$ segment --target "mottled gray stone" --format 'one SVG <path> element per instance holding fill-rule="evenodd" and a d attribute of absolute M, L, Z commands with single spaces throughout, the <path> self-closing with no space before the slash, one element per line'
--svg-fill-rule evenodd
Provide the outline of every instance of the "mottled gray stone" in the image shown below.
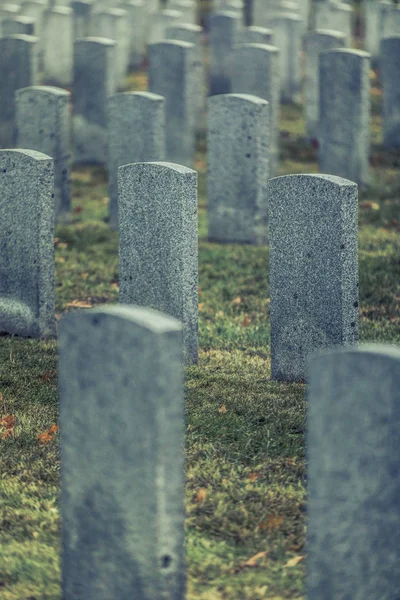
<path fill-rule="evenodd" d="M 243 44 L 235 47 L 232 54 L 232 92 L 254 95 L 269 101 L 270 127 L 269 156 L 269 177 L 276 174 L 279 158 L 279 130 L 280 94 L 279 49 L 273 46 L 253 43 L 249 44 Z"/>
<path fill-rule="evenodd" d="M 111 227 L 116 229 L 118 225 L 118 188 L 117 175 L 118 167 L 132 163 L 164 161 L 166 152 L 165 133 L 165 100 L 162 96 L 148 92 L 125 92 L 112 95 L 108 99 L 108 129 L 109 141 L 108 164 L 109 199 L 109 222 Z"/>
<path fill-rule="evenodd" d="M 240 39 L 241 43 L 248 44 L 258 44 L 273 45 L 274 35 L 273 30 L 264 27 L 254 26 L 250 26 L 248 27 L 244 27 L 241 33 Z"/>
<path fill-rule="evenodd" d="M 391 2 L 386 3 L 382 2 L 380 6 L 380 20 L 379 24 L 380 30 L 380 40 L 389 37 L 396 36 L 400 34 L 400 6 Z"/>
<path fill-rule="evenodd" d="M 210 78 L 210 95 L 226 94 L 231 92 L 231 70 L 232 52 L 233 48 L 241 38 L 241 21 L 236 13 L 229 11 L 224 11 L 210 15 L 209 26 L 210 24 L 209 41 L 210 67 L 209 66 Z"/>
<path fill-rule="evenodd" d="M 37 84 L 38 74 L 38 50 L 36 37 L 20 34 L 16 34 L 6 37 L 0 38 L 0 147 L 5 148 L 11 148 L 15 146 L 16 138 L 15 109 L 15 91 L 20 88 Z"/>
<path fill-rule="evenodd" d="M 319 138 L 319 171 L 347 178 L 359 184 L 367 184 L 369 179 L 370 116 L 370 54 L 359 50 L 338 49 L 320 52 L 320 118 L 318 132 Z"/>
<path fill-rule="evenodd" d="M 280 71 L 281 75 L 280 80 L 281 100 L 284 102 L 290 102 L 295 101 L 300 90 L 301 76 L 300 58 L 301 54 L 302 18 L 297 14 L 289 13 L 276 14 L 268 19 L 268 25 L 274 32 L 274 45 L 279 48 Z"/>
<path fill-rule="evenodd" d="M 79 310 L 62 318 L 59 323 L 59 379 L 61 454 L 62 578 L 63 600 L 158 600 L 162 598 L 184 600 L 186 586 L 184 532 L 184 413 L 181 324 L 172 318 L 147 308 L 124 306 L 111 306 L 85 311 Z"/>
<path fill-rule="evenodd" d="M 1 27 L 2 37 L 17 34 L 31 35 L 35 35 L 35 19 L 25 16 L 19 15 L 12 18 L 3 19 L 1 22 Z"/>
<path fill-rule="evenodd" d="M 161 40 L 165 39 L 165 31 L 167 27 L 182 21 L 183 17 L 182 13 L 179 11 L 167 9 L 163 9 L 158 12 L 154 13 L 151 17 L 150 22 L 149 43 L 151 44 L 160 42 Z"/>
<path fill-rule="evenodd" d="M 73 39 L 74 41 L 82 38 L 86 38 L 89 34 L 89 28 L 93 5 L 93 0 L 70 0 L 70 6 L 73 11 Z"/>
<path fill-rule="evenodd" d="M 324 0 L 316 3 L 314 8 L 315 12 L 316 26 L 317 29 L 329 29 L 343 32 L 345 35 L 345 46 L 351 47 L 352 41 L 352 7 L 345 3 L 334 0 Z"/>
<path fill-rule="evenodd" d="M 71 7 L 61 6 L 57 6 L 47 11 L 44 26 L 43 60 L 44 64 L 44 70 L 46 78 L 55 84 L 62 86 L 70 86 L 72 82 L 73 40 L 73 13 Z"/>
<path fill-rule="evenodd" d="M 123 86 L 128 69 L 129 61 L 129 38 L 131 34 L 129 30 L 128 14 L 125 10 L 116 8 L 109 8 L 109 9 L 93 14 L 90 23 L 90 34 L 93 36 L 110 39 L 115 41 L 114 60 L 114 67 L 116 84 L 117 88 Z"/>
<path fill-rule="evenodd" d="M 208 98 L 208 158 L 207 181 L 208 216 L 208 237 L 209 241 L 245 243 L 259 245 L 267 243 L 267 222 L 268 206 L 267 185 L 269 174 L 269 158 L 270 122 L 269 105 L 266 100 L 247 94 L 226 94 Z"/>
<path fill-rule="evenodd" d="M 357 185 L 350 181 L 330 175 L 291 175 L 270 179 L 268 185 L 270 262 L 270 304 L 272 379 L 291 382 L 304 381 L 307 358 L 312 352 L 338 345 L 347 346 L 355 344 L 358 338 L 358 210 Z"/>
<path fill-rule="evenodd" d="M 144 0 L 130 0 L 119 5 L 120 7 L 127 11 L 127 19 L 129 30 L 129 66 L 137 69 L 141 67 L 144 59 L 147 40 L 147 31 L 149 24 L 149 20 L 146 6 Z"/>
<path fill-rule="evenodd" d="M 43 65 L 43 48 L 44 38 L 43 34 L 44 16 L 47 6 L 46 0 L 24 0 L 20 6 L 20 15 L 33 18 L 35 21 L 35 36 L 37 36 L 38 42 L 38 53 L 39 67 L 42 71 Z"/>
<path fill-rule="evenodd" d="M 381 43 L 380 60 L 380 74 L 383 91 L 383 112 L 384 146 L 400 147 L 400 32 L 398 36 L 383 39 Z"/>
<path fill-rule="evenodd" d="M 205 67 L 205 61 L 203 55 L 203 50 L 201 37 L 203 31 L 201 27 L 197 25 L 188 23 L 181 23 L 166 28 L 165 35 L 166 39 L 179 40 L 194 44 L 195 57 L 194 62 L 194 68 L 195 72 L 194 76 L 196 89 L 194 95 L 197 107 L 196 122 L 196 129 L 201 132 L 205 127 L 205 98 L 207 94 L 206 90 Z"/>
<path fill-rule="evenodd" d="M 166 161 L 193 167 L 195 154 L 196 92 L 196 53 L 194 45 L 183 41 L 173 40 L 165 41 L 148 45 L 148 56 L 149 60 L 148 73 L 148 88 L 150 92 L 161 95 L 165 98 L 166 138 Z"/>
<path fill-rule="evenodd" d="M 16 104 L 17 148 L 27 148 L 41 152 L 53 158 L 54 163 L 55 203 L 55 212 L 56 218 L 63 218 L 71 211 L 71 188 L 70 173 L 71 153 L 70 149 L 71 143 L 71 137 L 70 92 L 59 88 L 42 86 L 33 86 L 17 90 L 15 98 Z"/>
<path fill-rule="evenodd" d="M 116 91 L 116 85 L 114 69 L 114 59 L 115 41 L 102 38 L 85 38 L 74 43 L 73 101 L 73 157 L 74 163 L 92 163 L 105 164 L 107 160 L 107 150 L 108 140 L 106 127 L 107 123 L 107 98 Z"/>
<path fill-rule="evenodd" d="M 311 600 L 396 600 L 400 593 L 400 515 L 399 511 L 400 499 L 399 457 L 400 435 L 400 353 L 399 347 L 371 344 L 344 351 L 326 352 L 309 360 L 309 368 L 307 461 L 308 465 L 307 598 Z"/>
<path fill-rule="evenodd" d="M 198 264 L 197 175 L 195 171 L 176 164 L 160 162 L 125 165 L 118 169 L 118 189 L 120 302 L 148 307 L 159 310 L 180 320 L 183 325 L 184 360 L 186 364 L 197 363 L 198 355 Z"/>
<path fill-rule="evenodd" d="M 55 333 L 54 278 L 54 179 L 53 160 L 48 156 L 32 150 L 0 150 L 0 331 L 27 337 L 52 337 Z"/>
<path fill-rule="evenodd" d="M 304 108 L 307 134 L 309 138 L 317 138 L 318 134 L 319 108 L 319 56 L 321 51 L 330 50 L 336 48 L 343 48 L 345 44 L 345 33 L 332 30 L 323 29 L 307 32 L 303 37 L 303 44 L 305 56 L 305 77 L 303 83 L 303 88 Z"/>

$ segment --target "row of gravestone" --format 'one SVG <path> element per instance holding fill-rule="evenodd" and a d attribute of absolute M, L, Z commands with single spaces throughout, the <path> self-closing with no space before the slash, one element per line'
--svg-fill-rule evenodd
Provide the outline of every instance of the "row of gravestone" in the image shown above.
<path fill-rule="evenodd" d="M 62 583 L 64 600 L 103 600 L 128 598 L 184 600 L 186 591 L 185 522 L 185 468 L 184 451 L 185 429 L 182 360 L 182 334 L 180 322 L 158 311 L 136 306 L 121 305 L 84 311 L 63 317 L 59 323 L 59 385 L 61 465 Z M 398 563 L 400 559 L 400 485 L 398 456 L 400 416 L 400 349 L 388 346 L 371 345 L 318 353 L 308 359 L 307 460 L 307 571 L 306 596 L 308 600 L 346 600 L 350 598 L 377 600 L 396 598 L 400 585 Z"/>
<path fill-rule="evenodd" d="M 356 343 L 358 338 L 358 215 L 357 184 L 331 175 L 289 175 L 268 180 L 268 226 L 261 219 L 256 223 L 260 235 L 269 231 L 269 260 L 272 378 L 283 381 L 304 381 L 306 358 L 315 350 Z M 119 265 L 120 302 L 153 308 L 176 318 L 182 323 L 185 364 L 196 364 L 198 354 L 198 233 L 197 210 L 197 173 L 183 166 L 161 162 L 127 164 L 118 169 Z M 54 284 L 54 166 L 51 157 L 31 150 L 2 150 L 0 154 L 0 213 L 2 225 L 0 233 L 0 331 L 23 336 L 46 337 L 55 335 Z"/>

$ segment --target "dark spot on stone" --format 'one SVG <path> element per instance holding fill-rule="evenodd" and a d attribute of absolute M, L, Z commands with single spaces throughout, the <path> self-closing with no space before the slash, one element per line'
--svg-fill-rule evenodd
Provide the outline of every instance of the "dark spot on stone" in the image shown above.
<path fill-rule="evenodd" d="M 167 555 L 166 555 L 161 558 L 162 568 L 168 568 L 170 565 L 172 561 L 171 557 Z"/>
<path fill-rule="evenodd" d="M 355 322 L 351 322 L 350 326 L 351 324 L 351 327 L 355 327 Z"/>
<path fill-rule="evenodd" d="M 341 249 L 344 249 L 345 247 L 344 243 L 343 245 L 342 243 L 340 246 Z"/>
<path fill-rule="evenodd" d="M 357 301 L 355 303 L 354 301 L 353 307 L 357 308 L 359 305 Z"/>
<path fill-rule="evenodd" d="M 250 158 L 251 156 L 251 154 L 247 153 L 246 156 L 246 158 Z"/>

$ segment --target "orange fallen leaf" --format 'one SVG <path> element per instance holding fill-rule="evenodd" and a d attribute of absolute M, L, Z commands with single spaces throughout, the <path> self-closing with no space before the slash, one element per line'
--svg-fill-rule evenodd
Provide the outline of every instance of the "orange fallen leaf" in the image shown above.
<path fill-rule="evenodd" d="M 297 565 L 297 564 L 305 559 L 305 556 L 296 556 L 298 557 L 294 557 L 287 562 L 284 566 L 285 567 L 292 567 Z"/>
<path fill-rule="evenodd" d="M 242 301 L 240 296 L 236 297 L 232 302 L 232 305 L 237 305 L 241 303 Z"/>
<path fill-rule="evenodd" d="M 86 308 L 89 308 L 93 306 L 92 304 L 86 301 L 73 300 L 72 302 L 66 304 L 67 307 Z"/>
<path fill-rule="evenodd" d="M 37 435 L 40 444 L 46 444 L 53 440 L 53 436 L 47 432 L 40 434 Z"/>
<path fill-rule="evenodd" d="M 219 413 L 222 414 L 226 413 L 227 411 L 226 407 L 223 404 L 218 410 Z"/>
<path fill-rule="evenodd" d="M 0 419 L 0 426 L 7 428 L 11 428 L 14 427 L 15 421 L 15 416 L 10 414 L 5 416 Z"/>
<path fill-rule="evenodd" d="M 204 303 L 199 303 L 198 306 L 198 310 L 201 311 L 202 311 L 204 307 Z"/>
<path fill-rule="evenodd" d="M 246 567 L 254 568 L 258 567 L 257 561 L 261 558 L 262 558 L 268 555 L 268 551 L 263 551 L 265 552 L 260 552 L 255 555 L 245 562 L 240 564 L 240 565 L 232 570 L 233 573 L 237 573 L 241 570 Z"/>
<path fill-rule="evenodd" d="M 54 424 L 53 424 L 48 431 L 48 433 L 54 433 L 59 430 L 59 426 L 58 426 Z"/>
<path fill-rule="evenodd" d="M 12 437 L 14 433 L 14 428 L 9 428 L 1 435 L 2 439 L 5 439 L 9 437 Z"/>
<path fill-rule="evenodd" d="M 201 502 L 206 499 L 207 493 L 207 489 L 205 488 L 200 488 L 197 493 L 195 498 L 195 502 Z"/>
<path fill-rule="evenodd" d="M 247 316 L 249 315 L 245 315 L 245 316 L 241 324 L 242 327 L 246 327 L 246 326 L 250 325 L 251 321 L 251 319 Z"/>
<path fill-rule="evenodd" d="M 250 473 L 248 477 L 248 478 L 250 481 L 254 481 L 258 479 L 259 478 L 259 474 L 257 473 Z"/>
<path fill-rule="evenodd" d="M 55 313 L 55 318 L 57 321 L 61 318 L 62 314 L 58 313 Z"/>
<path fill-rule="evenodd" d="M 380 209 L 380 205 L 378 203 L 369 201 L 364 201 L 359 204 L 360 208 L 367 209 L 379 210 Z"/>

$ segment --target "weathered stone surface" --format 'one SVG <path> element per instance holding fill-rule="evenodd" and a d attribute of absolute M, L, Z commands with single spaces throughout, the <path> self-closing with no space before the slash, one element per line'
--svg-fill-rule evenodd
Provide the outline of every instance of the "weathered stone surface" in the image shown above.
<path fill-rule="evenodd" d="M 114 67 L 114 59 L 115 41 L 103 38 L 85 38 L 74 43 L 74 50 L 73 119 L 73 157 L 74 163 L 94 163 L 105 164 L 107 160 L 107 98 L 116 91 L 116 85 Z"/>
<path fill-rule="evenodd" d="M 383 39 L 381 43 L 380 62 L 380 73 L 383 90 L 383 117 L 384 139 L 384 145 L 391 147 L 400 147 L 400 34 L 397 36 Z"/>
<path fill-rule="evenodd" d="M 165 39 L 165 32 L 167 27 L 180 22 L 183 22 L 183 16 L 182 12 L 175 10 L 168 9 L 164 9 L 159 11 L 152 14 L 150 21 L 149 42 L 151 44 L 157 43 Z"/>
<path fill-rule="evenodd" d="M 269 175 L 272 176 L 276 174 L 279 158 L 279 130 L 280 96 L 279 49 L 273 46 L 261 44 L 242 44 L 235 47 L 232 54 L 232 93 L 250 94 L 264 99 L 269 102 L 270 124 L 269 151 Z"/>
<path fill-rule="evenodd" d="M 129 28 L 128 14 L 125 10 L 117 8 L 110 8 L 93 14 L 90 23 L 90 29 L 91 35 L 116 41 L 115 42 L 114 59 L 115 82 L 116 88 L 121 87 L 124 83 L 128 68 L 129 62 L 130 44 L 129 39 L 131 35 Z"/>
<path fill-rule="evenodd" d="M 165 100 L 162 96 L 148 92 L 126 92 L 113 95 L 108 98 L 108 131 L 109 141 L 108 164 L 109 198 L 109 222 L 111 227 L 116 229 L 118 225 L 118 188 L 117 175 L 118 167 L 132 163 L 164 161 L 166 152 L 165 133 Z"/>
<path fill-rule="evenodd" d="M 41 152 L 53 158 L 54 167 L 55 201 L 55 212 L 56 218 L 62 219 L 71 211 L 71 182 L 70 178 L 71 164 L 71 142 L 70 92 L 59 88 L 43 86 L 34 86 L 23 88 L 16 91 L 17 148 L 27 148 Z"/>
<path fill-rule="evenodd" d="M 38 38 L 31 36 L 20 34 L 16 34 L 6 37 L 0 38 L 0 147 L 5 148 L 11 148 L 15 146 L 16 138 L 15 109 L 15 92 L 17 89 L 37 84 L 38 72 Z"/>
<path fill-rule="evenodd" d="M 55 335 L 54 282 L 54 177 L 53 160 L 48 156 L 32 150 L 0 150 L 0 157 L 0 315 L 0 331 L 27 337 L 49 337 Z"/>
<path fill-rule="evenodd" d="M 291 175 L 270 179 L 268 185 L 270 262 L 270 306 L 272 379 L 291 382 L 304 381 L 307 357 L 315 351 L 336 346 L 349 346 L 355 344 L 358 338 L 358 210 L 357 185 L 353 182 L 329 175 Z"/>
<path fill-rule="evenodd" d="M 118 190 L 120 297 L 120 302 L 154 308 L 179 319 L 183 325 L 184 358 L 186 364 L 197 363 L 198 353 L 198 234 L 197 211 L 197 172 L 176 164 L 160 162 L 132 164 L 120 167 L 118 171 Z"/>
<path fill-rule="evenodd" d="M 309 138 L 317 138 L 318 134 L 319 108 L 319 58 L 321 51 L 344 47 L 346 37 L 343 32 L 323 29 L 307 32 L 303 37 L 303 43 L 305 55 L 305 78 L 303 84 L 304 110 L 305 112 L 307 134 Z"/>
<path fill-rule="evenodd" d="M 352 8 L 349 4 L 333 0 L 324 0 L 315 4 L 316 18 L 316 29 L 329 29 L 343 32 L 345 35 L 345 46 L 350 48 L 352 44 Z"/>
<path fill-rule="evenodd" d="M 35 36 L 35 26 L 36 22 L 35 19 L 25 16 L 19 15 L 12 18 L 6 18 L 1 20 L 1 32 L 3 37 L 16 34 L 31 35 Z"/>
<path fill-rule="evenodd" d="M 71 8 L 66 6 L 56 6 L 47 11 L 44 26 L 43 54 L 44 70 L 46 77 L 51 80 L 54 84 L 62 86 L 70 86 L 72 81 L 73 39 L 73 12 Z"/>
<path fill-rule="evenodd" d="M 246 44 L 260 44 L 273 45 L 274 34 L 272 30 L 264 27 L 255 26 L 243 27 L 240 42 Z"/>
<path fill-rule="evenodd" d="M 129 66 L 137 69 L 141 67 L 144 59 L 147 40 L 147 32 L 150 19 L 148 18 L 147 7 L 144 0 L 129 0 L 120 5 L 120 7 L 127 11 L 127 20 L 129 29 Z"/>
<path fill-rule="evenodd" d="M 210 76 L 210 95 L 226 94 L 231 92 L 231 64 L 233 47 L 241 40 L 241 31 L 242 29 L 240 17 L 234 12 L 230 11 L 220 11 L 222 12 L 210 15 L 209 24 L 210 30 L 209 34 Z"/>
<path fill-rule="evenodd" d="M 195 0 L 169 0 L 168 5 L 169 9 L 178 11 L 182 13 L 181 22 L 187 24 L 196 24 L 197 16 L 197 8 Z"/>
<path fill-rule="evenodd" d="M 370 116 L 370 54 L 359 50 L 336 49 L 320 52 L 320 109 L 319 134 L 319 164 L 320 172 L 327 173 L 347 178 L 359 184 L 367 184 L 369 179 Z"/>
<path fill-rule="evenodd" d="M 245 94 L 227 94 L 208 98 L 208 159 L 207 182 L 208 216 L 208 237 L 210 241 L 246 243 L 260 245 L 267 243 L 267 222 L 268 206 L 267 185 L 269 173 L 269 158 L 270 118 L 268 102 L 261 98 Z"/>
<path fill-rule="evenodd" d="M 194 45 L 183 41 L 173 40 L 165 41 L 148 45 L 149 66 L 148 71 L 148 87 L 150 92 L 161 95 L 165 98 L 166 138 L 166 157 L 168 161 L 187 166 L 193 167 L 195 154 L 196 92 L 196 51 Z"/>
<path fill-rule="evenodd" d="M 89 30 L 90 22 L 93 6 L 93 0 L 70 0 L 70 6 L 73 11 L 73 40 L 75 41 L 82 38 L 86 38 L 89 34 Z"/>
<path fill-rule="evenodd" d="M 322 353 L 309 360 L 307 460 L 308 467 L 307 596 L 310 600 L 356 600 L 397 598 L 400 587 L 400 573 L 398 567 L 400 560 L 400 501 L 399 456 L 397 450 L 400 444 L 400 352 L 398 347 L 371 344 L 348 350 Z"/>
<path fill-rule="evenodd" d="M 77 311 L 62 318 L 59 323 L 59 376 L 61 455 L 62 572 L 63 596 L 64 600 L 119 600 L 172 598 L 183 600 L 186 588 L 184 538 L 184 415 L 181 324 L 172 318 L 147 308 L 124 306 L 111 306 L 85 311 Z"/>

